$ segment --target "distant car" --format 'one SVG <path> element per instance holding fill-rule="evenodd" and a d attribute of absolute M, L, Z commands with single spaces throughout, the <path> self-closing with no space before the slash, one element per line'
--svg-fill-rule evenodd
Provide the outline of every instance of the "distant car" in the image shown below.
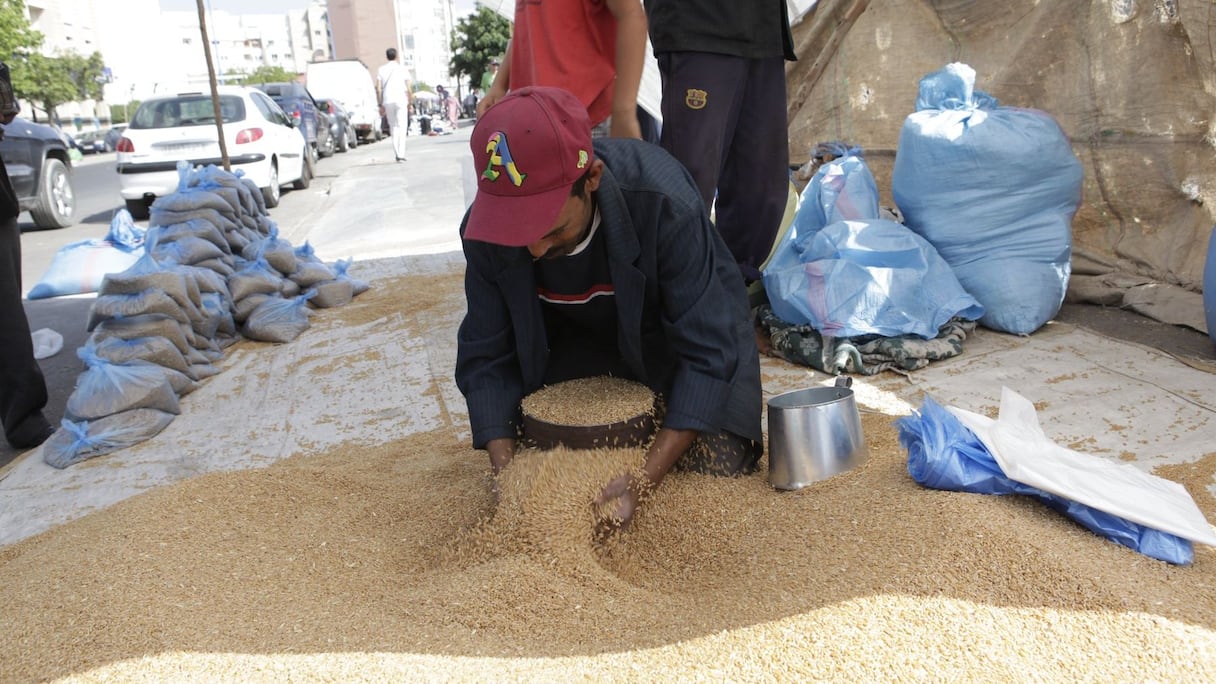
<path fill-rule="evenodd" d="M 306 66 L 305 81 L 310 92 L 316 96 L 336 100 L 342 103 L 348 112 L 361 142 L 375 142 L 382 138 L 378 125 L 380 118 L 376 81 L 371 72 L 360 59 L 339 59 L 311 62 Z"/>
<path fill-rule="evenodd" d="M 123 132 L 127 126 L 127 124 L 116 124 L 105 132 L 104 139 L 107 151 L 115 151 Z"/>
<path fill-rule="evenodd" d="M 142 102 L 118 143 L 116 165 L 120 180 L 120 192 L 132 216 L 137 219 L 147 218 L 149 205 L 157 198 L 175 192 L 180 181 L 176 168 L 178 161 L 185 160 L 194 165 L 223 165 L 211 93 L 185 92 L 173 95 L 153 97 Z M 313 159 L 311 148 L 294 122 L 268 95 L 256 89 L 242 86 L 218 86 L 218 93 L 226 147 L 231 168 L 240 170 L 261 189 L 267 207 L 278 206 L 282 183 L 291 182 L 297 190 L 307 188 L 313 176 Z"/>
<path fill-rule="evenodd" d="M 83 158 L 84 152 L 79 142 L 68 132 L 61 129 L 56 129 L 60 138 L 68 148 L 69 155 L 69 159 L 73 161 L 78 161 Z"/>
<path fill-rule="evenodd" d="M 0 144 L 0 153 L 11 181 L 21 209 L 29 211 L 34 222 L 39 228 L 62 228 L 74 224 L 75 196 L 72 182 L 71 163 L 68 148 L 57 129 L 20 118 L 16 118 L 4 128 L 4 136 Z"/>
<path fill-rule="evenodd" d="M 335 141 L 335 148 L 337 152 L 344 152 L 358 145 L 358 136 L 349 112 L 345 108 L 342 103 L 334 99 L 321 98 L 317 100 L 318 105 L 330 116 L 330 128 Z"/>
<path fill-rule="evenodd" d="M 335 142 L 330 131 L 328 116 L 317 104 L 315 99 L 302 83 L 293 82 L 251 84 L 271 97 L 292 118 L 297 122 L 299 128 L 318 156 L 322 158 L 332 156 L 335 150 Z"/>
<path fill-rule="evenodd" d="M 104 133 L 98 130 L 82 132 L 74 136 L 83 154 L 90 154 L 103 153 L 108 151 L 104 139 Z"/>

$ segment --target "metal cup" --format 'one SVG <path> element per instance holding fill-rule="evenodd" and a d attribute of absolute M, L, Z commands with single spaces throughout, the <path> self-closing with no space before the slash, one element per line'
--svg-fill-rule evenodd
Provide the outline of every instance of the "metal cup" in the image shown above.
<path fill-rule="evenodd" d="M 848 470 L 863 462 L 869 457 L 849 376 L 840 376 L 833 387 L 821 387 L 792 391 L 772 397 L 768 403 L 769 481 L 773 487 L 785 490 L 795 490 Z"/>

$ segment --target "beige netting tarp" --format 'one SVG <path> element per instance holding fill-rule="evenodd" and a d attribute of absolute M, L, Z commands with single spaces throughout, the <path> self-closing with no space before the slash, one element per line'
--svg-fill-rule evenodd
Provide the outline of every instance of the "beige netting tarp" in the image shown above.
<path fill-rule="evenodd" d="M 1074 219 L 1072 296 L 1141 308 L 1147 314 L 1204 329 L 1201 292 L 1208 242 L 1216 212 L 1216 124 L 1216 3 L 1211 0 L 1001 0 L 821 0 L 793 27 L 799 61 L 788 66 L 791 161 L 805 162 L 817 141 L 842 140 L 862 147 L 886 204 L 891 204 L 890 173 L 903 120 L 913 110 L 920 78 L 955 60 L 969 64 L 977 71 L 976 88 L 995 96 L 1002 105 L 1032 107 L 1053 113 L 1070 139 L 1085 172 L 1083 205 Z M 1173 312 L 1161 311 L 1165 300 L 1178 303 Z"/>

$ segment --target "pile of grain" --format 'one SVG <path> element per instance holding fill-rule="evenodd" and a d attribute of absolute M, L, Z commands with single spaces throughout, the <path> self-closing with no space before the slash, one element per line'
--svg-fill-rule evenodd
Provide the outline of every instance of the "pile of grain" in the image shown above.
<path fill-rule="evenodd" d="M 1031 500 L 922 490 L 909 479 L 889 416 L 864 413 L 863 424 L 872 457 L 853 471 L 795 492 L 775 492 L 761 473 L 737 479 L 673 473 L 640 512 L 629 532 L 600 547 L 593 542 L 590 500 L 609 477 L 638 463 L 638 450 L 522 452 L 501 478 L 502 504 L 494 509 L 486 459 L 446 433 L 424 434 L 374 448 L 346 447 L 318 457 L 295 458 L 262 470 L 207 475 L 150 493 L 0 550 L 0 673 L 12 682 L 62 677 L 83 681 L 143 680 L 274 681 L 541 680 L 980 679 L 1216 680 L 1216 551 L 1198 547 L 1193 567 L 1172 567 L 1102 540 Z M 1216 504 L 1206 488 L 1189 487 L 1210 520 Z"/>
<path fill-rule="evenodd" d="M 628 420 L 654 412 L 654 394 L 647 386 L 636 382 L 610 376 L 596 376 L 566 381 L 545 386 L 525 397 L 520 406 L 524 414 L 554 425 L 571 426 L 585 426 L 608 425 Z"/>

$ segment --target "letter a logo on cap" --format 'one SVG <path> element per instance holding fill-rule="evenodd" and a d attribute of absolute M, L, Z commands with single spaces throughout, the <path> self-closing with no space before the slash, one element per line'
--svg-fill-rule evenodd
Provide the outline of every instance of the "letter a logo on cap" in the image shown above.
<path fill-rule="evenodd" d="M 485 151 L 490 154 L 487 166 L 481 177 L 493 182 L 497 180 L 502 174 L 495 167 L 501 167 L 505 169 L 512 184 L 518 187 L 521 186 L 527 175 L 520 172 L 516 166 L 512 157 L 505 132 L 497 131 L 489 137 Z"/>

